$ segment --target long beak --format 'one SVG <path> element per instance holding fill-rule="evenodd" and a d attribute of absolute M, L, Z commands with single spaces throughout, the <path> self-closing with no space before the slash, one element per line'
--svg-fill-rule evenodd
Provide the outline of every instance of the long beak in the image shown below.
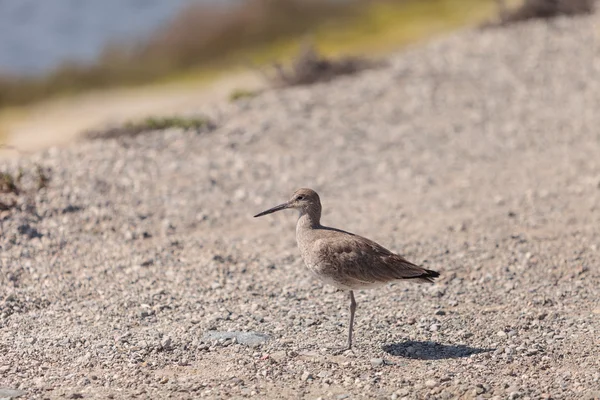
<path fill-rule="evenodd" d="M 253 217 L 258 217 L 263 216 L 268 214 L 273 213 L 277 211 L 283 210 L 289 207 L 289 203 L 285 202 L 287 203 L 284 203 L 269 209 L 258 214 Z"/>

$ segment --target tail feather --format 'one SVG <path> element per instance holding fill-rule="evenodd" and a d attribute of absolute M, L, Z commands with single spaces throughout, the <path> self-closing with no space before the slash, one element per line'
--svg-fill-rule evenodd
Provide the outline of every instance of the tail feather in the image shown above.
<path fill-rule="evenodd" d="M 440 273 L 436 271 L 425 269 L 423 269 L 423 273 L 422 274 L 409 277 L 403 279 L 417 279 L 421 281 L 432 283 L 434 283 L 434 279 L 439 277 Z"/>

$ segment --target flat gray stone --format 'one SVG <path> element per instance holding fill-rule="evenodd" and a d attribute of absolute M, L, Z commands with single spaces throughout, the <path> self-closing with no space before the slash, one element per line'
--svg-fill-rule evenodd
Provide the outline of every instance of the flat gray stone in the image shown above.
<path fill-rule="evenodd" d="M 270 340 L 270 336 L 266 334 L 258 332 L 242 332 L 238 331 L 230 332 L 213 331 L 209 331 L 204 335 L 204 340 L 218 340 L 235 339 L 237 343 L 249 346 L 255 346 Z"/>
<path fill-rule="evenodd" d="M 22 390 L 4 388 L 0 388 L 0 400 L 10 399 L 15 398 L 22 396 L 26 394 L 26 392 Z"/>

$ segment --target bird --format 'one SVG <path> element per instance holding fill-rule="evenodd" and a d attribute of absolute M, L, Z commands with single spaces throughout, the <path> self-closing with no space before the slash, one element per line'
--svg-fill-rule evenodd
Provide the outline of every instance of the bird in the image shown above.
<path fill-rule="evenodd" d="M 440 276 L 439 272 L 423 268 L 396 254 L 370 239 L 342 230 L 321 225 L 321 216 L 322 208 L 319 195 L 312 189 L 302 188 L 295 191 L 288 201 L 257 214 L 253 217 L 259 217 L 286 209 L 294 209 L 300 212 L 296 227 L 296 238 L 301 256 L 307 268 L 322 281 L 348 293 L 350 304 L 347 349 L 352 349 L 354 317 L 357 305 L 354 295 L 355 290 L 375 288 L 396 280 L 409 280 L 417 282 L 434 283 L 434 279 Z"/>

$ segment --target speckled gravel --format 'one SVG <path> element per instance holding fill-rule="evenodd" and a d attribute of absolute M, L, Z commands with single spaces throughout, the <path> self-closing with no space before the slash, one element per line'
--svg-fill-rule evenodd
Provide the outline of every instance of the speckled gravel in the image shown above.
<path fill-rule="evenodd" d="M 120 140 L 87 141 L 2 164 L 2 171 L 24 171 L 24 184 L 34 185 L 31 172 L 38 164 L 52 176 L 47 188 L 20 193 L 15 208 L 1 212 L 0 387 L 25 391 L 30 399 L 215 398 L 401 399 L 405 398 L 588 399 L 600 397 L 600 42 L 597 16 L 528 23 L 505 28 L 462 32 L 391 57 L 389 66 L 319 85 L 268 92 L 249 100 L 184 111 L 209 116 L 218 127 L 211 132 L 168 130 Z M 362 234 L 443 275 L 435 285 L 391 284 L 379 290 L 359 292 L 354 350 L 339 354 L 330 349 L 345 344 L 348 308 L 346 295 L 313 279 L 301 263 L 294 239 L 295 214 L 283 212 L 255 220 L 252 215 L 284 200 L 298 187 L 312 187 L 322 195 L 325 224 Z M 269 340 L 239 343 L 240 332 Z"/>

